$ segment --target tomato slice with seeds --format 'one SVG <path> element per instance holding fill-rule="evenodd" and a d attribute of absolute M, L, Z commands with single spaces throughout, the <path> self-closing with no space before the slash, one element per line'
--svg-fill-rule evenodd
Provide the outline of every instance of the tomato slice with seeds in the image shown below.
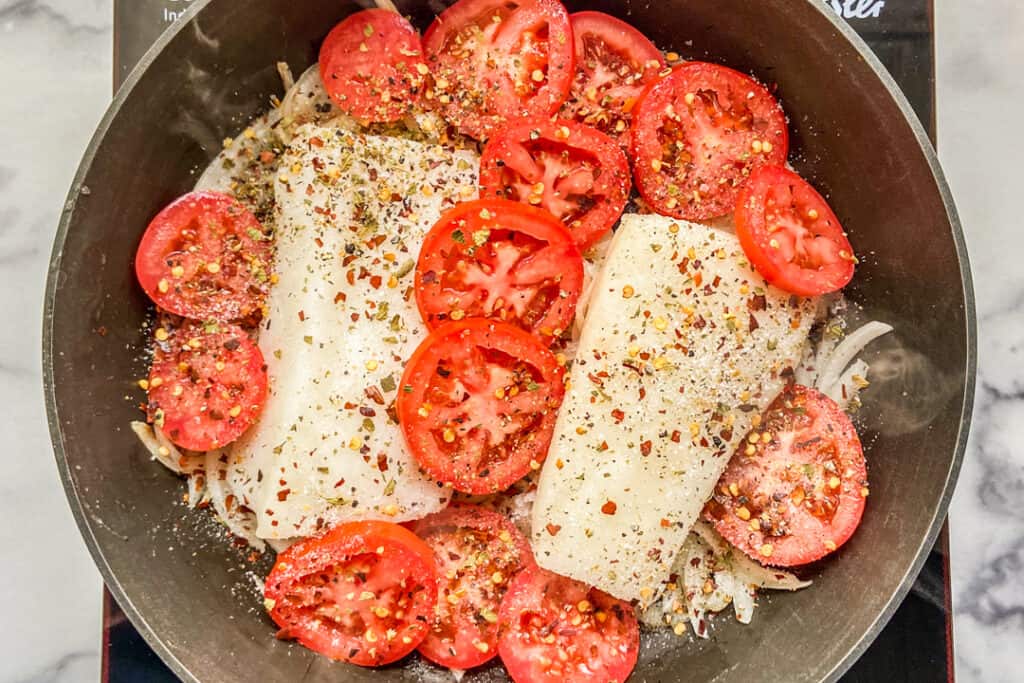
<path fill-rule="evenodd" d="M 751 432 L 732 458 L 704 512 L 705 516 L 728 541 L 760 563 L 779 566 L 801 565 L 824 557 L 849 539 L 860 522 L 868 493 L 866 467 L 860 440 L 849 418 L 833 400 L 813 389 L 795 384 L 783 392 L 769 407 L 760 426 Z"/>
<path fill-rule="evenodd" d="M 188 450 L 206 451 L 222 447 L 240 437 L 261 413 L 267 393 L 267 377 L 264 359 L 258 347 L 241 328 L 231 325 L 211 323 L 205 324 L 188 323 L 168 333 L 165 327 L 158 328 L 153 359 L 148 380 L 148 416 L 175 445 Z"/>
<path fill-rule="evenodd" d="M 532 115 L 550 115 L 557 111 L 568 95 L 573 75 L 573 45 L 568 13 L 558 0 L 459 0 L 437 17 L 425 34 L 423 42 L 434 79 L 433 90 L 427 97 L 438 106 L 444 117 L 462 133 L 483 140 L 511 119 Z"/>
<path fill-rule="evenodd" d="M 824 198 L 797 174 L 778 166 L 764 166 L 754 172 L 740 193 L 735 216 L 736 232 L 745 253 L 758 272 L 771 283 L 794 294 L 812 296 L 838 291 L 850 282 L 854 274 L 856 260 L 852 248 L 838 219 Z"/>
<path fill-rule="evenodd" d="M 506 200 L 480 200 L 460 204 L 445 213 L 426 236 L 416 268 L 414 289 L 419 309 L 425 322 L 433 329 L 450 320 L 483 317 L 510 323 L 541 336 L 548 343 L 571 325 L 583 283 L 582 257 L 564 227 L 547 212 Z"/>
<path fill-rule="evenodd" d="M 547 117 L 534 117 L 517 122 L 495 134 L 486 145 L 481 160 L 480 182 L 483 197 L 497 197 L 539 206 L 557 217 L 568 229 L 577 245 L 583 250 L 597 241 L 609 231 L 621 215 L 628 200 L 631 184 L 628 162 L 620 146 L 612 139 L 594 128 L 571 121 L 552 121 Z"/>
<path fill-rule="evenodd" d="M 655 211 L 664 215 L 690 220 L 704 220 L 732 212 L 740 188 L 752 172 L 765 164 L 784 164 L 788 153 L 788 135 L 785 116 L 779 104 L 766 88 L 747 75 L 719 65 L 691 61 L 675 68 L 670 73 L 650 85 L 635 108 L 632 143 L 635 181 L 639 192 Z"/>
<path fill-rule="evenodd" d="M 192 192 L 171 203 L 155 216 L 145 231 L 136 254 L 135 268 L 138 281 L 151 300 L 164 310 L 186 318 L 231 322 L 257 316 L 267 292 L 272 251 L 268 236 L 255 216 L 236 200 L 228 195 L 214 192 Z"/>
<path fill-rule="evenodd" d="M 497 655 L 499 605 L 511 581 L 523 568 L 535 564 L 528 542 L 516 527 L 504 516 L 487 509 L 467 505 L 452 507 L 416 522 L 411 529 L 433 549 L 439 580 L 439 593 L 433 622 L 426 638 L 418 648 L 420 653 L 433 662 L 446 667 L 464 670 L 481 665 Z"/>
<path fill-rule="evenodd" d="M 408 529 L 392 523 L 378 521 L 347 522 L 334 527 L 321 536 L 300 540 L 281 553 L 265 583 L 265 604 L 273 621 L 280 627 L 278 638 L 296 640 L 304 646 L 325 656 L 363 666 L 380 666 L 396 661 L 413 651 L 427 634 L 429 619 L 436 603 L 436 571 L 432 551 Z"/>
<path fill-rule="evenodd" d="M 630 25 L 605 13 L 593 11 L 583 11 L 570 15 L 575 47 L 575 72 L 569 98 L 562 110 L 562 115 L 592 126 L 613 137 L 622 137 L 628 133 L 634 108 L 646 86 L 657 78 L 666 65 L 665 57 L 642 33 Z"/>
<path fill-rule="evenodd" d="M 381 9 L 367 9 L 350 15 L 336 26 L 323 42 L 319 55 L 320 74 L 326 90 L 339 109 L 355 118 L 369 122 L 393 122 L 412 112 L 422 95 L 428 70 L 424 60 L 420 36 L 414 27 L 397 12 Z"/>
<path fill-rule="evenodd" d="M 431 333 L 411 356 L 404 373 L 396 407 L 408 447 L 420 466 L 434 478 L 464 493 L 483 494 L 503 491 L 533 469 L 538 469 L 547 452 L 564 392 L 564 371 L 553 355 L 538 339 L 516 327 L 483 319 L 448 323 Z"/>
<path fill-rule="evenodd" d="M 577 581 L 554 574 L 539 567 L 525 569 L 516 577 L 502 601 L 499 616 L 501 630 L 499 653 L 512 679 L 518 683 L 535 683 L 539 681 L 557 681 L 561 683 L 621 682 L 626 680 L 636 664 L 639 646 L 639 628 L 632 605 Z"/>

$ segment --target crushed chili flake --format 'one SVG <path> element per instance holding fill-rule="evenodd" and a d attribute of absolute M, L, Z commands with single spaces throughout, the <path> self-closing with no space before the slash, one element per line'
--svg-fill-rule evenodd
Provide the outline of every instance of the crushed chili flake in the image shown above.
<path fill-rule="evenodd" d="M 608 515 L 615 515 L 617 510 L 617 505 L 614 501 L 608 500 L 602 505 L 601 510 L 602 513 Z"/>
<path fill-rule="evenodd" d="M 561 529 L 561 526 L 550 523 L 546 524 L 546 529 L 550 536 L 554 536 L 558 534 Z"/>

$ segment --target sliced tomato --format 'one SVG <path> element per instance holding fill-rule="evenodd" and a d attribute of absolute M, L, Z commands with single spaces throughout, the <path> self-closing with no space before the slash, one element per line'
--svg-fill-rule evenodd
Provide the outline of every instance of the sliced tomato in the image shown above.
<path fill-rule="evenodd" d="M 642 33 L 630 25 L 610 15 L 594 11 L 583 11 L 570 15 L 575 47 L 575 73 L 569 98 L 562 110 L 562 115 L 595 127 L 613 137 L 621 137 L 628 133 L 632 119 L 632 112 L 646 85 L 655 80 L 666 65 L 665 57 Z"/>
<path fill-rule="evenodd" d="M 265 583 L 265 605 L 271 617 L 280 628 L 279 638 L 296 640 L 307 648 L 331 658 L 363 666 L 380 666 L 396 661 L 413 651 L 425 637 L 437 597 L 437 578 L 432 551 L 408 529 L 392 523 L 376 521 L 342 523 L 320 536 L 301 540 L 281 553 Z"/>
<path fill-rule="evenodd" d="M 760 425 L 749 434 L 731 460 L 704 512 L 705 516 L 728 541 L 759 562 L 770 565 L 789 566 L 804 564 L 824 557 L 849 539 L 860 522 L 868 493 L 866 468 L 860 440 L 849 418 L 833 400 L 813 389 L 795 385 L 782 393 L 767 410 Z"/>
<path fill-rule="evenodd" d="M 516 577 L 502 601 L 499 616 L 501 634 L 498 647 L 501 658 L 515 683 L 535 683 L 539 681 L 557 681 L 561 683 L 581 683 L 593 681 L 604 683 L 625 681 L 636 664 L 639 646 L 639 628 L 632 605 L 584 584 L 552 573 L 538 567 L 525 569 Z"/>
<path fill-rule="evenodd" d="M 483 317 L 510 323 L 537 334 L 549 343 L 571 324 L 583 282 L 582 257 L 564 227 L 547 212 L 506 200 L 481 200 L 459 204 L 442 216 L 425 238 L 415 273 L 415 292 L 420 312 L 427 325 L 433 329 L 450 320 Z"/>
<path fill-rule="evenodd" d="M 481 158 L 480 183 L 483 197 L 497 197 L 539 206 L 557 217 L 569 230 L 574 240 L 582 251 L 605 235 L 620 217 L 628 200 L 631 184 L 628 162 L 623 151 L 614 140 L 594 128 L 571 121 L 552 122 L 549 117 L 533 117 L 516 122 L 496 133 L 488 142 Z"/>
<path fill-rule="evenodd" d="M 166 311 L 187 318 L 227 322 L 241 320 L 257 314 L 268 290 L 271 249 L 269 237 L 253 214 L 231 196 L 215 192 L 192 192 L 178 199 L 159 212 L 146 229 L 136 254 L 135 269 L 139 283 L 153 302 Z"/>
<path fill-rule="evenodd" d="M 785 116 L 779 104 L 766 88 L 748 76 L 723 66 L 698 62 L 690 62 L 674 68 L 670 74 L 652 83 L 643 95 L 635 110 L 632 138 L 635 180 L 639 192 L 657 213 L 689 220 L 703 220 L 733 212 L 739 189 L 753 171 L 766 164 L 783 164 L 788 154 L 788 135 Z"/>
<path fill-rule="evenodd" d="M 396 12 L 382 9 L 367 9 L 350 15 L 332 30 L 322 44 L 319 56 L 320 75 L 326 90 L 340 110 L 360 120 L 371 122 L 393 122 L 412 112 L 423 94 L 427 69 L 418 32 L 406 19 Z"/>
<path fill-rule="evenodd" d="M 563 369 L 543 343 L 518 327 L 482 319 L 448 323 L 431 333 L 417 349 L 406 366 L 397 400 L 397 412 L 409 449 L 420 465 L 434 478 L 466 493 L 481 494 L 503 491 L 533 469 L 538 469 L 545 458 L 564 391 Z"/>
<path fill-rule="evenodd" d="M 499 605 L 511 581 L 523 568 L 534 564 L 532 553 L 526 540 L 515 526 L 504 516 L 486 509 L 468 505 L 452 507 L 416 522 L 411 529 L 433 549 L 439 580 L 439 593 L 433 622 L 426 638 L 418 648 L 420 653 L 433 662 L 451 668 L 464 670 L 481 665 L 497 655 Z"/>
<path fill-rule="evenodd" d="M 237 439 L 260 415 L 266 398 L 267 377 L 264 359 L 258 347 L 241 328 L 223 323 L 187 324 L 170 332 L 164 327 L 157 328 L 154 355 L 148 380 L 148 416 L 176 445 L 187 450 L 204 451 L 219 448 Z"/>
<path fill-rule="evenodd" d="M 840 290 L 853 278 L 856 260 L 852 248 L 838 219 L 824 198 L 798 175 L 780 166 L 763 166 L 752 174 L 739 195 L 735 217 L 737 235 L 746 255 L 759 273 L 772 284 L 792 293 L 805 296 L 814 296 Z"/>
<path fill-rule="evenodd" d="M 438 106 L 444 117 L 462 133 L 483 140 L 511 119 L 532 115 L 549 115 L 557 111 L 568 95 L 573 75 L 573 43 L 568 13 L 558 0 L 459 0 L 437 17 L 424 36 L 424 46 L 434 78 L 434 87 L 428 98 Z"/>

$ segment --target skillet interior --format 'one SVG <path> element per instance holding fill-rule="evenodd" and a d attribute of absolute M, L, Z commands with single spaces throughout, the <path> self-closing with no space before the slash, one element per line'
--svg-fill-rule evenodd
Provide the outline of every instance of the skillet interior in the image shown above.
<path fill-rule="evenodd" d="M 860 41 L 813 0 L 666 0 L 659 2 L 568 2 L 570 8 L 600 9 L 627 19 L 663 48 L 728 64 L 776 84 L 790 119 L 795 166 L 829 198 L 863 260 L 849 295 L 867 317 L 892 322 L 898 331 L 874 356 L 878 380 L 868 391 L 861 420 L 872 488 L 865 520 L 857 535 L 832 559 L 808 570 L 816 585 L 807 591 L 763 599 L 751 627 L 741 627 L 724 612 L 714 623 L 712 640 L 699 642 L 667 636 L 646 639 L 634 680 L 785 681 L 835 679 L 875 636 L 909 587 L 941 523 L 962 454 L 973 390 L 974 350 L 973 300 L 962 236 L 945 184 L 919 126 L 906 118 L 910 109 Z M 146 456 L 127 427 L 141 399 L 131 380 L 144 374 L 142 325 L 148 305 L 133 278 L 132 259 L 141 231 L 158 208 L 190 188 L 200 169 L 280 87 L 273 63 L 284 58 L 297 68 L 312 62 L 325 32 L 360 3 L 212 0 L 195 3 L 191 22 L 161 41 L 118 97 L 91 145 L 72 190 L 53 252 L 44 323 L 44 372 L 52 436 L 70 502 L 91 550 L 119 602 L 157 652 L 186 680 L 423 680 L 427 670 L 417 663 L 374 672 L 332 663 L 273 638 L 272 624 L 263 616 L 255 583 L 267 567 L 247 561 L 248 550 L 229 547 L 207 513 L 188 513 L 179 503 L 183 484 Z M 398 3 L 422 28 L 443 3 Z M 501 669 L 493 668 L 470 679 L 499 679 Z"/>

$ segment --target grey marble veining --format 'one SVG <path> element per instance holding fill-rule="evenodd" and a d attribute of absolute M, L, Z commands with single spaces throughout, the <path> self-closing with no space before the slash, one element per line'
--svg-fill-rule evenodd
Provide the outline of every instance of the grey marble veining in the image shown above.
<path fill-rule="evenodd" d="M 1021 189 L 1024 184 L 1024 139 L 1018 133 L 1019 110 L 1024 103 L 1024 6 L 1012 0 L 937 0 L 939 152 L 957 200 L 966 233 L 976 286 L 979 321 L 979 379 L 971 441 L 951 509 L 952 578 L 957 675 L 962 681 L 1018 682 L 1024 678 L 1024 445 L 1024 269 L 1019 266 L 1024 239 L 1020 226 Z"/>
<path fill-rule="evenodd" d="M 0 124 L 5 134 L 0 153 L 0 315 L 0 378 L 8 398 L 0 420 L 7 468 L 0 482 L 0 591 L 0 683 L 66 683 L 99 679 L 100 579 L 73 524 L 53 463 L 43 410 L 39 360 L 40 308 L 50 245 L 70 179 L 92 131 L 109 99 L 111 66 L 111 0 L 0 0 L 0 81 L 5 85 Z M 1017 263 L 1024 246 L 1019 207 L 1024 183 L 1024 140 L 1018 122 L 1024 101 L 1024 6 L 1012 0 L 937 0 L 939 146 L 966 228 L 977 286 L 980 323 L 980 379 L 971 444 L 953 504 L 951 542 L 958 680 L 1000 683 L 1021 680 L 1024 665 L 1024 445 L 1024 270 Z"/>
<path fill-rule="evenodd" d="M 42 401 L 40 355 L 41 304 L 50 245 L 69 184 L 81 154 L 110 97 L 111 59 L 110 0 L 0 0 L 0 78 L 4 91 L 0 119 L 4 141 L 0 148 L 0 303 L 0 377 L 6 399 L 2 413 L 5 474 L 0 480 L 0 600 L 5 607 L 0 620 L 0 682 L 66 683 L 98 680 L 101 580 L 77 532 L 59 482 L 46 428 Z"/>

